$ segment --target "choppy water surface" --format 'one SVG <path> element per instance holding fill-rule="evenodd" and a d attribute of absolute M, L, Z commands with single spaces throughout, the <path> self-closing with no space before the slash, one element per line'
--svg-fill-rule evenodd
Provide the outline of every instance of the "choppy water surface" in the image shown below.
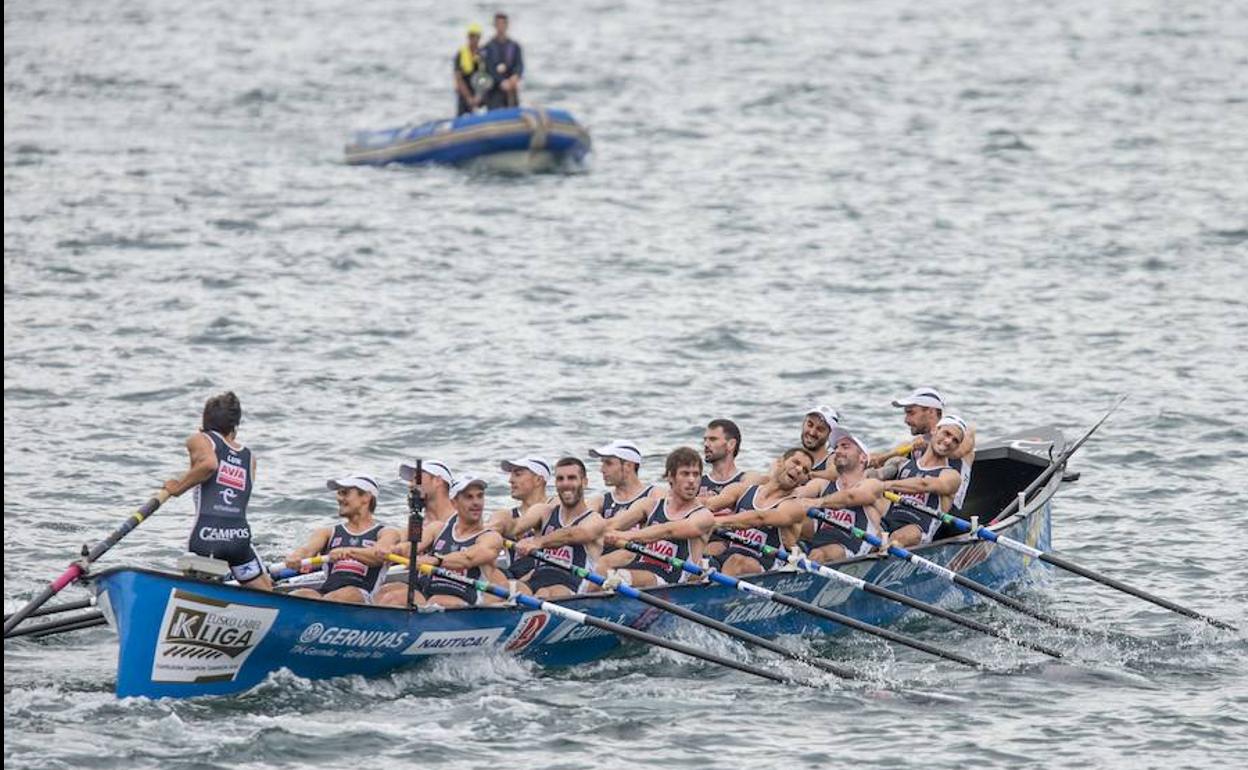
<path fill-rule="evenodd" d="M 1072 464 L 1084 477 L 1056 499 L 1056 544 L 1090 565 L 1244 626 L 1248 435 L 1243 416 L 1248 307 L 1248 9 L 1236 2 L 991 3 L 980 0 L 856 3 L 596 3 L 509 6 L 528 61 L 527 100 L 570 108 L 593 132 L 595 155 L 587 172 L 525 177 L 341 165 L 347 131 L 440 116 L 451 108 L 446 63 L 467 21 L 486 21 L 493 6 L 411 2 L 256 4 L 173 1 L 5 5 L 5 609 L 14 609 L 184 462 L 182 444 L 208 395 L 232 387 L 245 403 L 241 438 L 257 450 L 261 475 L 251 517 L 261 550 L 275 558 L 334 511 L 323 479 L 353 469 L 390 477 L 400 457 L 418 452 L 500 480 L 496 460 L 530 451 L 552 457 L 619 436 L 642 442 L 651 474 L 666 449 L 696 441 L 706 419 L 730 415 L 745 427 L 744 466 L 755 467 L 795 439 L 809 404 L 831 402 L 876 446 L 904 434 L 890 398 L 921 382 L 939 385 L 986 436 L 1046 421 L 1080 434 L 1121 391 L 1131 398 Z M 1051 576 L 1025 595 L 1057 613 L 1146 639 L 1130 645 L 1035 632 L 1074 657 L 1058 665 L 916 620 L 907 630 L 982 653 L 1005 673 L 973 674 L 864 641 L 800 642 L 932 696 L 885 696 L 859 685 L 788 691 L 653 652 L 547 673 L 514 659 L 466 658 L 382 679 L 307 683 L 284 675 L 239 698 L 190 702 L 117 701 L 111 694 L 116 640 L 104 629 L 4 647 L 6 767 L 295 767 L 377 757 L 395 766 L 487 767 L 967 765 L 1198 767 L 1248 758 L 1248 648 L 1242 634 L 1216 633 L 1067 576 Z M 105 559 L 168 565 L 186 536 L 189 501 L 173 503 Z M 401 517 L 398 480 L 387 484 L 382 512 Z M 690 639 L 743 657 L 747 652 L 691 630 Z"/>

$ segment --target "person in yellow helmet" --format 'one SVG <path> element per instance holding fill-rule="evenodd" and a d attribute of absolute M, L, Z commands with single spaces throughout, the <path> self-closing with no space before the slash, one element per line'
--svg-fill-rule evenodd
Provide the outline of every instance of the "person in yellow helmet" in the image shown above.
<path fill-rule="evenodd" d="M 482 96 L 477 93 L 479 86 L 483 85 L 487 88 L 492 85 L 492 79 L 488 77 L 480 45 L 482 30 L 479 24 L 473 23 L 468 26 L 466 43 L 458 49 L 453 58 L 453 81 L 457 99 L 457 116 L 471 113 L 482 104 Z"/>

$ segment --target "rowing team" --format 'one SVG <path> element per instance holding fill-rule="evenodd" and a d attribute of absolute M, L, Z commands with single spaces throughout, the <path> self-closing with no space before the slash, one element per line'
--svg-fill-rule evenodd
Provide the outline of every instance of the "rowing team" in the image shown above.
<path fill-rule="evenodd" d="M 667 454 L 662 486 L 640 481 L 642 454 L 634 442 L 618 441 L 590 450 L 610 491 L 589 496 L 587 466 L 577 457 L 563 457 L 552 466 L 536 456 L 502 462 L 516 506 L 485 516 L 486 481 L 471 475 L 457 476 L 438 459 L 400 465 L 400 476 L 427 506 L 416 562 L 552 600 L 599 588 L 546 559 L 608 575 L 607 588 L 624 581 L 637 587 L 673 584 L 682 579 L 681 561 L 702 564 L 736 577 L 776 568 L 775 548 L 823 562 L 869 553 L 865 532 L 904 547 L 927 543 L 936 536 L 941 522 L 907 503 L 956 514 L 966 493 L 974 454 L 974 430 L 957 416 L 944 414 L 944 398 L 933 388 L 921 388 L 892 404 L 904 408 L 912 442 L 889 452 L 872 454 L 862 441 L 841 426 L 839 414 L 829 406 L 816 406 L 804 416 L 800 445 L 782 453 L 765 473 L 749 473 L 736 468 L 742 433 L 730 419 L 713 419 L 705 429 L 702 454 L 683 446 Z M 271 590 L 274 581 L 252 546 L 246 512 L 255 481 L 255 457 L 236 438 L 242 412 L 238 397 L 228 391 L 207 401 L 201 430 L 186 440 L 191 466 L 183 476 L 164 484 L 171 495 L 194 489 L 196 518 L 187 549 L 228 562 L 235 579 L 249 587 Z M 370 476 L 355 475 L 327 481 L 337 496 L 341 523 L 321 528 L 285 559 L 285 567 L 305 570 L 322 565 L 326 577 L 317 589 L 299 588 L 293 594 L 347 602 L 407 605 L 409 585 L 386 580 L 387 566 L 397 557 L 411 558 L 412 544 L 401 532 L 374 519 L 380 488 Z M 497 601 L 438 573 L 422 576 L 411 600 L 446 607 Z M 828 515 L 818 522 L 805 516 L 809 508 L 823 509 Z M 716 536 L 727 529 L 738 531 L 727 541 Z M 642 544 L 649 555 L 639 554 L 631 544 Z M 553 479 L 556 495 L 550 498 L 546 490 Z"/>

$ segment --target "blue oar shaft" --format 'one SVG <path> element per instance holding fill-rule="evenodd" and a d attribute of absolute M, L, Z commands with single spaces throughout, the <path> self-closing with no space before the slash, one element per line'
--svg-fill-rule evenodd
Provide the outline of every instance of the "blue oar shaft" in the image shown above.
<path fill-rule="evenodd" d="M 919 556 L 902 547 L 889 545 L 886 550 L 889 555 L 909 562 L 969 590 L 999 603 L 1020 613 L 1049 624 L 1071 631 L 1080 632 L 1085 630 L 1076 625 L 1033 608 L 1013 598 L 985 586 L 941 565 Z M 878 548 L 884 545 L 883 541 L 877 536 L 861 529 L 838 521 L 818 509 L 811 508 L 806 512 L 810 518 L 846 529 L 855 536 Z"/>
<path fill-rule="evenodd" d="M 776 673 L 677 642 L 669 640 L 617 623 L 599 618 L 523 593 L 511 593 L 484 580 L 476 580 L 442 568 L 429 565 L 417 565 L 418 572 L 436 575 L 444 579 L 462 584 L 505 600 L 514 600 L 519 606 L 544 612 L 580 625 L 592 626 L 619 636 L 659 647 L 783 684 L 809 684 Z M 408 560 L 392 555 L 390 560 L 402 563 Z"/>
<path fill-rule="evenodd" d="M 812 665 L 844 678 L 858 678 L 857 673 L 820 658 L 803 655 L 769 640 L 705 615 L 641 591 L 626 583 L 621 583 L 612 590 L 626 597 L 637 600 L 688 620 L 791 659 Z M 567 571 L 599 586 L 604 586 L 607 581 L 604 576 L 562 560 L 551 557 L 542 551 L 535 551 L 532 555 L 538 560 Z"/>
<path fill-rule="evenodd" d="M 866 581 L 804 557 L 799 557 L 795 564 L 803 570 L 850 585 L 857 589 L 949 621 L 1011 643 L 1057 658 L 1063 657 L 1060 652 L 1034 641 L 1013 637 L 998 629 L 948 610 Z M 777 558 L 787 563 L 794 563 L 793 554 L 783 549 L 767 545 L 757 546 L 745 538 L 730 532 L 719 532 L 721 536 L 743 547 L 758 550 L 767 555 L 774 553 Z"/>
<path fill-rule="evenodd" d="M 980 663 L 957 653 L 943 649 L 914 638 L 863 622 L 851 617 L 771 590 L 753 583 L 737 579 L 713 569 L 705 570 L 684 560 L 650 551 L 637 543 L 629 542 L 625 546 L 628 550 L 673 566 L 697 576 L 704 576 L 713 582 L 770 600 L 840 624 L 844 626 L 924 652 L 972 667 L 983 667 Z"/>
<path fill-rule="evenodd" d="M 994 543 L 1053 565 L 1070 572 L 1144 600 L 1190 618 L 1202 621 L 1221 629 L 1234 631 L 1238 630 L 1236 626 L 1198 612 L 1084 567 L 1048 551 L 1044 551 L 999 534 L 984 526 L 979 526 L 972 531 L 972 525 L 963 519 L 914 503 L 906 502 L 909 506 L 929 515 L 934 516 L 964 532 L 971 532 L 977 538 Z"/>

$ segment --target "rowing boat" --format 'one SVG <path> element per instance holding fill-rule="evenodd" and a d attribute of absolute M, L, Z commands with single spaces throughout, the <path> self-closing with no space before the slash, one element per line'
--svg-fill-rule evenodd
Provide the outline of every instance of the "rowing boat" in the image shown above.
<path fill-rule="evenodd" d="M 546 170 L 568 161 L 579 162 L 590 151 L 591 143 L 588 132 L 566 111 L 556 108 L 505 108 L 504 109 L 388 129 L 356 132 L 345 148 L 345 160 L 350 165 L 421 164 L 441 164 L 456 165 L 476 162 L 502 170 Z"/>
<path fill-rule="evenodd" d="M 574 665 L 610 655 L 621 643 L 615 635 L 538 611 L 502 605 L 429 610 L 342 604 L 255 590 L 184 574 L 132 567 L 116 567 L 88 576 L 101 610 L 120 638 L 116 690 L 119 696 L 176 697 L 231 694 L 254 687 L 280 668 L 310 680 L 348 675 L 376 676 L 421 663 L 437 655 L 506 651 L 552 666 Z M 1066 443 L 1058 430 L 1047 426 L 1010 435 L 978 449 L 965 507 L 969 513 L 1000 511 L 1041 474 Z M 841 633 L 844 627 L 768 600 L 714 584 L 691 583 L 648 590 L 660 597 L 762 636 Z M 914 550 L 926 558 L 999 591 L 1025 579 L 1029 570 L 1048 569 L 1036 558 L 968 536 L 956 536 Z M 759 585 L 874 624 L 893 623 L 907 610 L 808 572 L 773 571 L 749 580 Z M 836 563 L 836 569 L 928 602 L 955 607 L 972 604 L 977 596 L 907 562 L 873 554 Z M 1045 551 L 1050 546 L 1052 498 L 1064 480 L 1059 472 L 1035 489 L 1020 509 L 990 527 L 994 531 Z M 662 632 L 677 620 L 649 606 L 611 593 L 581 595 L 558 603 L 571 609 L 638 629 Z"/>

